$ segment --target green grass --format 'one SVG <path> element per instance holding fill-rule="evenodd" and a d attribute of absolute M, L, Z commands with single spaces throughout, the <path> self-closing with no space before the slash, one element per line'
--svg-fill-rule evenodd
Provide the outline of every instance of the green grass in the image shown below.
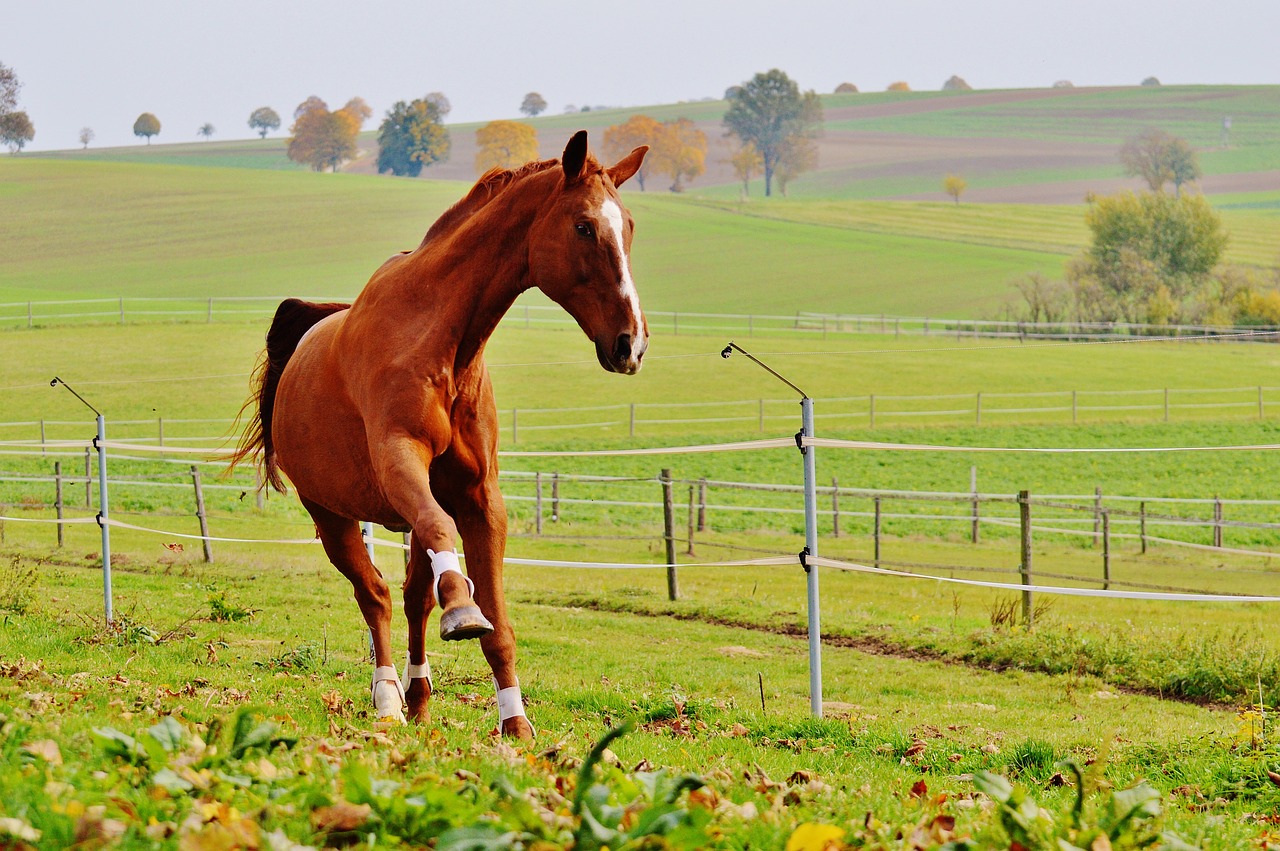
<path fill-rule="evenodd" d="M 1054 97 L 988 106 L 971 106 L 960 96 L 954 109 L 879 118 L 831 122 L 831 129 L 851 129 L 937 136 L 1083 141 L 1117 146 L 1144 126 L 1157 126 L 1186 139 L 1198 148 L 1214 148 L 1220 144 L 1222 117 L 1232 116 L 1231 142 L 1233 146 L 1275 148 L 1280 139 L 1280 124 L 1275 111 L 1280 99 L 1280 86 L 1167 86 L 1149 88 L 1135 87 L 1116 90 L 1082 90 Z"/>
<path fill-rule="evenodd" d="M 638 763 L 699 774 L 729 806 L 712 817 L 718 838 L 673 847 L 777 847 L 803 822 L 832 823 L 853 834 L 876 828 L 862 819 L 869 809 L 887 834 L 940 813 L 956 816 L 956 832 L 988 845 L 1001 833 L 995 812 L 954 803 L 972 798 L 971 772 L 993 769 L 1031 785 L 1042 804 L 1064 819 L 1073 794 L 1044 787 L 1057 759 L 1103 757 L 1108 782 L 1121 789 L 1147 777 L 1163 791 L 1167 825 L 1208 848 L 1235 848 L 1262 830 L 1239 816 L 1268 806 L 1275 796 L 1259 767 L 1276 758 L 1274 747 L 1257 748 L 1232 712 L 1115 692 L 1088 674 L 1001 673 L 828 646 L 823 657 L 829 720 L 808 720 L 804 643 L 798 638 L 681 619 L 590 611 L 554 588 L 583 580 L 515 570 L 509 576 L 528 709 L 540 731 L 536 745 L 511 751 L 487 738 L 492 721 L 484 664 L 475 646 L 431 646 L 437 686 L 431 725 L 376 731 L 367 716 L 363 626 L 341 578 L 311 555 L 232 557 L 210 567 L 185 556 L 137 560 L 115 572 L 121 632 L 107 633 L 93 622 L 100 602 L 97 573 L 52 554 L 9 549 L 2 571 L 22 570 L 39 603 L 0 621 L 0 715 L 4 715 L 4 815 L 45 832 L 37 847 L 60 847 L 75 830 L 123 831 L 126 840 L 142 845 L 146 833 L 213 834 L 251 819 L 264 834 L 281 830 L 296 842 L 319 844 L 325 830 L 309 816 L 319 807 L 366 802 L 361 771 L 382 785 L 371 814 L 356 822 L 382 838 L 430 835 L 394 803 L 434 810 L 438 832 L 488 816 L 508 824 L 500 777 L 542 802 L 551 788 L 571 796 L 577 762 L 608 727 L 633 717 L 640 730 L 611 744 L 622 769 L 602 776 L 622 804 L 632 799 L 627 777 Z M 263 741 L 280 736 L 297 744 L 235 748 L 231 728 L 241 707 L 255 709 Z M 141 741 L 168 716 L 178 723 L 170 747 L 134 753 L 115 730 Z M 211 599 L 253 602 L 261 611 L 251 620 L 214 620 Z M 772 818 L 742 819 L 742 804 L 766 811 L 789 792 L 789 805 Z M 619 588 L 619 593 L 655 610 L 665 609 L 651 592 Z M 1190 786 L 1216 804 L 1204 813 L 1174 786 Z M 433 784 L 453 793 L 445 800 L 412 796 Z M 843 598 L 841 577 L 832 577 L 827 596 Z M 910 789 L 920 780 L 929 788 L 927 806 Z M 978 617 L 966 612 L 963 626 L 985 632 Z M 393 560 L 383 566 L 392 582 L 399 574 Z M 57 742 L 56 762 L 42 742 Z M 202 807 L 220 801 L 238 811 Z M 1163 758 L 1177 753 L 1176 772 Z"/>
<path fill-rule="evenodd" d="M 11 249 L 0 260 L 0 301 L 21 301 L 108 295 L 135 296 L 197 295 L 353 294 L 389 254 L 416 245 L 431 220 L 465 191 L 465 185 L 387 180 L 373 177 L 31 160 L 0 162 L 0 176 L 24 206 L 24 216 L 5 220 L 0 235 Z M 969 315 L 981 304 L 992 308 L 1003 299 L 1009 278 L 1034 269 L 1053 274 L 1061 258 L 1039 252 L 969 246 L 909 236 L 882 236 L 767 220 L 750 220 L 668 198 L 632 195 L 627 199 L 640 223 L 632 260 L 649 308 L 717 311 L 730 302 L 736 312 L 785 313 L 817 307 L 855 312 L 909 313 L 926 300 L 938 314 Z M 803 282 L 803 296 L 797 299 L 793 282 Z"/>

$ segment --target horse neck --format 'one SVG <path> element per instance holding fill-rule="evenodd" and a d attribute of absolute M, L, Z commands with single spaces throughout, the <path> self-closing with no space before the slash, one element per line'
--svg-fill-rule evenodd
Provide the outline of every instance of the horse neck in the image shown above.
<path fill-rule="evenodd" d="M 480 358 L 487 340 L 519 294 L 530 287 L 528 259 L 528 232 L 554 184 L 546 175 L 531 175 L 501 192 L 448 233 L 437 235 L 410 254 L 386 276 L 376 276 L 365 292 L 376 291 L 376 301 L 392 314 L 401 326 L 416 326 L 414 347 L 429 360 L 448 360 L 459 373 Z"/>

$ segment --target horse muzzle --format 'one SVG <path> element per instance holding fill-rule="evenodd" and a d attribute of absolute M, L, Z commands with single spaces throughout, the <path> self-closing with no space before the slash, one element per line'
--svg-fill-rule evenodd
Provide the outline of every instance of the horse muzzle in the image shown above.
<path fill-rule="evenodd" d="M 627 375 L 634 375 L 641 369 L 643 357 L 647 349 L 647 336 L 635 337 L 629 334 L 620 334 L 611 341 L 599 339 L 595 341 L 596 354 L 601 366 L 607 371 Z"/>

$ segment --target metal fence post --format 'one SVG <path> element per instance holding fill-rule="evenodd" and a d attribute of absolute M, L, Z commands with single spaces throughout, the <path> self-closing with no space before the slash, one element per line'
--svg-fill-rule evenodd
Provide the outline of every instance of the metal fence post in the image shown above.
<path fill-rule="evenodd" d="M 368 521 L 361 521 L 360 526 L 362 537 L 364 540 L 366 551 L 370 561 L 376 565 L 376 558 L 375 545 L 373 542 L 374 528 L 372 523 Z"/>
<path fill-rule="evenodd" d="M 819 571 L 816 566 L 806 566 L 808 617 L 808 636 L 810 660 L 810 700 L 812 717 L 821 719 L 823 715 L 822 692 L 820 606 Z M 818 555 L 816 477 L 815 446 L 802 446 L 804 477 L 806 548 L 809 555 Z M 814 434 L 813 400 L 806 395 L 801 399 L 802 415 L 802 438 L 812 438 Z"/>
<path fill-rule="evenodd" d="M 107 474 L 105 419 L 101 413 L 96 416 L 97 434 L 94 444 L 97 449 L 99 481 L 99 511 L 97 519 L 101 529 L 104 606 L 105 620 L 108 625 L 113 624 L 113 613 L 109 513 Z"/>
<path fill-rule="evenodd" d="M 1020 520 L 1020 573 L 1021 583 L 1025 586 L 1032 586 L 1032 538 L 1029 490 L 1019 491 L 1018 497 Z M 1033 599 L 1031 590 L 1023 590 L 1022 595 L 1022 603 L 1023 619 L 1028 630 L 1033 626 Z"/>

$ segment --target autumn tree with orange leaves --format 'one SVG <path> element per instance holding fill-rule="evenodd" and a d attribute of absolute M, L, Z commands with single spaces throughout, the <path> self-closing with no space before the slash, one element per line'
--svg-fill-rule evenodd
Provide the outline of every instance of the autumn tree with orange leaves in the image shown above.
<path fill-rule="evenodd" d="M 476 130 L 477 153 L 476 158 L 476 172 L 482 174 L 494 167 L 513 168 L 537 159 L 539 151 L 536 129 L 531 126 L 520 122 L 505 120 L 495 120 Z"/>
<path fill-rule="evenodd" d="M 342 163 L 355 157 L 357 152 L 356 139 L 362 126 L 373 112 L 362 98 L 353 98 L 341 109 L 331 112 L 324 101 L 312 95 L 296 108 L 287 151 L 289 159 L 308 166 L 318 172 L 327 168 L 335 172 Z"/>
<path fill-rule="evenodd" d="M 679 118 L 662 124 L 651 153 L 653 160 L 653 171 L 671 176 L 673 181 L 669 189 L 673 192 L 683 192 L 684 182 L 704 174 L 707 148 L 706 134 L 687 118 Z"/>
<path fill-rule="evenodd" d="M 660 137 L 663 133 L 663 125 L 648 115 L 634 115 L 622 124 L 609 127 L 604 131 L 603 152 L 607 160 L 616 162 L 639 146 L 647 145 L 656 150 Z M 646 157 L 635 177 L 641 192 L 645 190 L 646 180 L 651 168 L 652 158 Z"/>

